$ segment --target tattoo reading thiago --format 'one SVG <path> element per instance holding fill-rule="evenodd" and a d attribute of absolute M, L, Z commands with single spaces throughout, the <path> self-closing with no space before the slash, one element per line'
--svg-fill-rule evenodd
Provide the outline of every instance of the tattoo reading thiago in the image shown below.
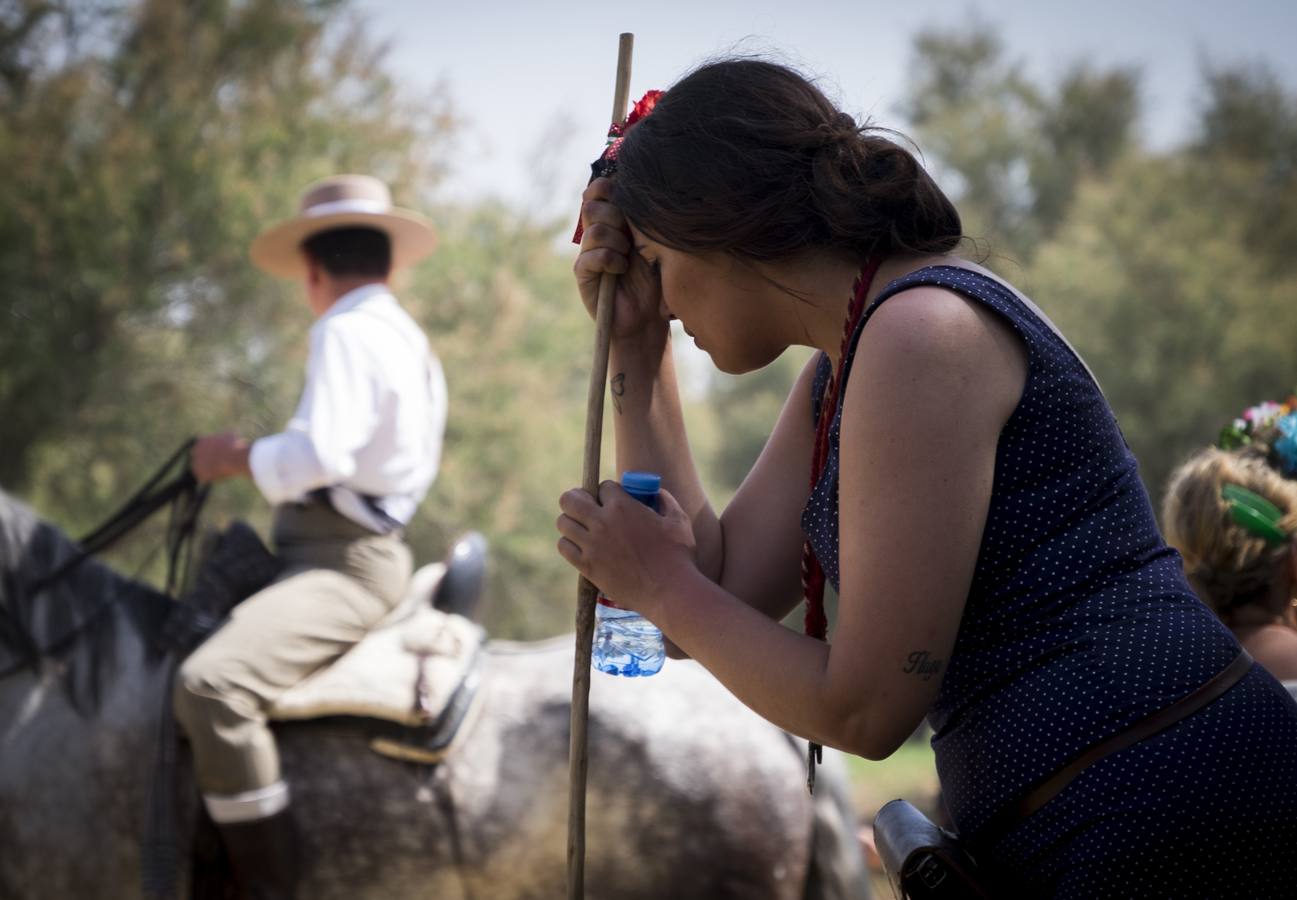
<path fill-rule="evenodd" d="M 943 664 L 944 660 L 929 660 L 930 654 L 927 650 L 918 650 L 911 653 L 908 658 L 908 664 L 902 671 L 907 674 L 914 674 L 922 677 L 926 681 L 939 672 Z"/>
<path fill-rule="evenodd" d="M 622 407 L 621 398 L 625 393 L 625 373 L 617 373 L 611 380 L 611 391 L 614 407 L 618 414 L 622 414 Z"/>

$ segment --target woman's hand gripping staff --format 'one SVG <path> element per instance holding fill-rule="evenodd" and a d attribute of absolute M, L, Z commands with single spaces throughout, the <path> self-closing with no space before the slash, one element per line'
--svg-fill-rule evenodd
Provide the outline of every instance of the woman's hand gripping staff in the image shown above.
<path fill-rule="evenodd" d="M 629 227 L 621 211 L 611 202 L 612 182 L 610 178 L 596 178 L 587 187 L 582 196 L 581 219 L 583 227 L 580 251 L 574 264 L 574 273 L 581 298 L 591 316 L 595 316 L 600 282 L 604 272 L 619 275 L 615 300 L 612 339 L 613 343 L 665 342 L 669 327 L 669 316 L 662 302 L 661 289 L 656 270 L 640 255 L 635 252 Z"/>

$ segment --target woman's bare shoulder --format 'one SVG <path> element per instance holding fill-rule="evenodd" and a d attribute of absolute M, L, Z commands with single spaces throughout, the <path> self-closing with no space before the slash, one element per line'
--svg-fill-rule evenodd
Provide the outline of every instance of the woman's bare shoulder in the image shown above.
<path fill-rule="evenodd" d="M 1008 321 L 987 306 L 956 291 L 939 286 L 925 285 L 909 288 L 889 298 L 876 311 L 861 336 L 858 353 L 867 368 L 872 369 L 870 381 L 880 378 L 898 381 L 946 379 L 972 387 L 1007 418 L 1019 400 L 1026 381 L 1028 358 L 1026 345 Z M 855 385 L 848 384 L 849 398 Z"/>

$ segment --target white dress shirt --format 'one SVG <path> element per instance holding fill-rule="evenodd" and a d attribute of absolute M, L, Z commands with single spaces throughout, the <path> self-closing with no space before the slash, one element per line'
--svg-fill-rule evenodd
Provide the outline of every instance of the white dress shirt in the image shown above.
<path fill-rule="evenodd" d="M 421 330 L 384 284 L 369 284 L 342 295 L 312 326 L 305 385 L 297 410 L 284 431 L 253 442 L 249 460 L 253 481 L 271 504 L 299 501 L 311 492 L 324 487 L 336 511 L 381 534 L 408 523 L 437 474 L 447 411 L 447 390 L 441 366 Z"/>

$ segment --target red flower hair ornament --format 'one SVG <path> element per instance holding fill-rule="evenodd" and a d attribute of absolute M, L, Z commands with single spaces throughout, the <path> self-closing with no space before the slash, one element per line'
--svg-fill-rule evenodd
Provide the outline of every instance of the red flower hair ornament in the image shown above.
<path fill-rule="evenodd" d="M 590 180 L 613 175 L 616 170 L 617 153 L 628 130 L 651 113 L 664 92 L 660 90 L 649 90 L 640 100 L 636 102 L 624 121 L 612 123 L 608 132 L 606 146 L 600 157 L 591 164 L 592 174 Z M 579 245 L 583 234 L 583 227 L 579 219 L 572 242 Z"/>

